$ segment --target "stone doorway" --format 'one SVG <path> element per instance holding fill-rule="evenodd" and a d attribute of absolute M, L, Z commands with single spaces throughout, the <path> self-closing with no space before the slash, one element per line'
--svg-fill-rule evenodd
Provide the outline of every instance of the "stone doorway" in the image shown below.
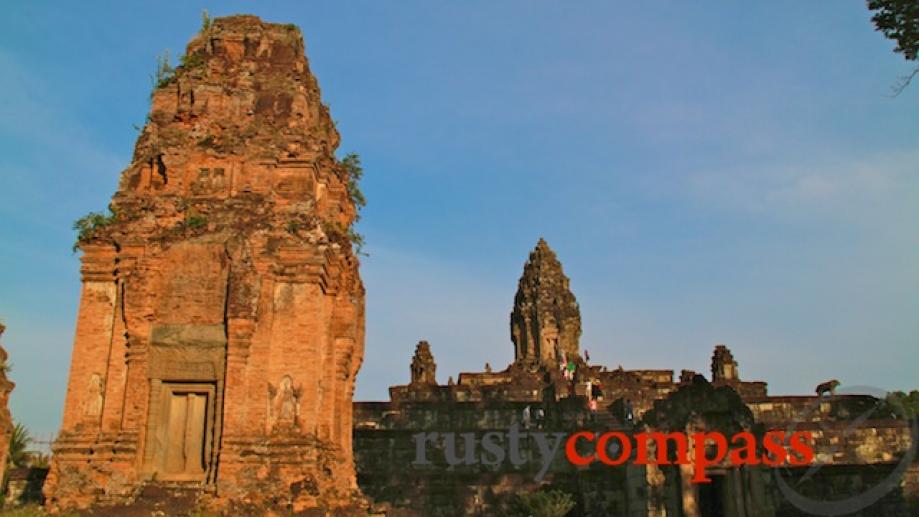
<path fill-rule="evenodd" d="M 161 386 L 161 397 L 160 411 L 153 426 L 154 438 L 151 442 L 153 448 L 149 466 L 155 479 L 171 481 L 204 481 L 208 472 L 212 447 L 215 386 L 208 384 L 197 384 L 164 382 Z"/>
<path fill-rule="evenodd" d="M 711 479 L 711 483 L 700 483 L 698 486 L 698 505 L 701 517 L 724 517 L 727 515 L 725 511 L 725 476 L 721 474 L 707 474 Z"/>

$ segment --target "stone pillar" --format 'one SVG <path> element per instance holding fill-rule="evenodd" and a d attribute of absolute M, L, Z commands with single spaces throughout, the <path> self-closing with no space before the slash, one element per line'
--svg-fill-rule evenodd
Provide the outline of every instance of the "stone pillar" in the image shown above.
<path fill-rule="evenodd" d="M 701 517 L 698 501 L 698 488 L 692 481 L 694 470 L 693 464 L 679 464 L 680 484 L 680 490 L 683 514 L 686 517 Z M 696 416 L 690 419 L 685 429 L 686 436 L 692 437 L 693 433 L 704 431 L 700 417 Z M 688 443 L 687 458 L 695 458 L 695 440 L 689 438 Z"/>
<path fill-rule="evenodd" d="M 116 278 L 117 251 L 113 245 L 83 244 L 81 261 L 82 287 L 62 426 L 58 438 L 52 447 L 53 461 L 43 489 L 52 504 L 62 504 L 72 507 L 86 507 L 93 501 L 93 495 L 72 490 L 79 482 L 90 486 L 108 473 L 114 459 L 115 443 L 114 432 L 104 438 L 103 430 L 114 429 L 117 433 L 120 399 L 109 399 L 107 395 L 113 390 L 109 380 L 112 363 L 112 345 L 123 338 L 115 332 L 122 327 L 115 321 L 119 302 L 119 288 Z M 91 462 L 96 462 L 96 468 L 87 474 L 78 474 L 76 470 Z M 111 488 L 114 493 L 124 489 L 121 483 L 112 483 Z M 118 383 L 121 379 L 116 374 L 114 382 Z M 56 492 L 59 487 L 66 487 L 62 492 Z M 132 449 L 130 444 L 122 449 Z"/>
<path fill-rule="evenodd" d="M 149 343 L 147 338 L 139 336 L 129 335 L 127 349 L 125 358 L 127 366 L 125 399 L 125 403 L 122 424 L 122 432 L 135 434 L 142 444 L 144 435 L 144 427 L 147 417 L 147 413 L 150 397 L 148 370 L 148 359 Z"/>
<path fill-rule="evenodd" d="M 646 467 L 646 480 L 648 495 L 646 501 L 646 515 L 649 517 L 666 517 L 667 513 L 666 508 L 665 494 L 666 484 L 666 477 L 659 465 L 654 462 L 650 462 Z M 656 457 L 656 448 L 653 446 L 654 450 L 649 451 L 649 457 Z"/>
<path fill-rule="evenodd" d="M 627 515 L 637 517 L 648 515 L 649 516 L 659 516 L 660 514 L 651 513 L 649 509 L 651 505 L 651 495 L 648 484 L 648 470 L 651 466 L 636 465 L 630 462 L 625 465 L 626 473 L 626 509 Z"/>
<path fill-rule="evenodd" d="M 111 246 L 84 246 L 82 260 L 82 288 L 65 407 L 63 418 L 62 432 L 98 432 L 104 401 L 104 388 L 107 380 L 109 352 L 112 340 L 116 299 L 115 266 L 116 250 Z"/>
<path fill-rule="evenodd" d="M 735 513 L 737 517 L 747 517 L 746 506 L 744 499 L 745 497 L 745 491 L 743 477 L 743 466 L 732 468 L 728 471 L 728 480 L 731 484 L 731 493 L 733 497 L 733 501 L 732 502 L 735 509 Z"/>
<path fill-rule="evenodd" d="M 161 409 L 163 407 L 162 392 L 162 381 L 159 379 L 152 379 L 150 382 L 151 387 L 150 394 L 148 421 L 159 421 Z M 143 462 L 144 465 L 151 466 L 157 447 L 152 447 L 148 446 L 144 447 Z M 152 429 L 148 429 L 148 433 L 156 431 Z"/>
<path fill-rule="evenodd" d="M 686 517 L 701 517 L 698 502 L 698 493 L 696 485 L 692 482 L 693 472 L 693 466 L 690 464 L 679 464 L 680 480 L 681 496 L 683 515 Z"/>
<path fill-rule="evenodd" d="M 767 488 L 765 484 L 764 477 L 773 475 L 771 470 L 760 466 L 745 469 L 745 473 L 746 489 L 744 494 L 746 506 L 750 511 L 751 517 L 775 517 L 775 508 L 769 498 Z"/>
<path fill-rule="evenodd" d="M 120 434 L 123 430 L 127 376 L 128 333 L 125 310 L 125 294 L 126 286 L 133 274 L 137 262 L 144 254 L 144 247 L 142 243 L 130 242 L 121 246 L 116 259 L 115 298 L 111 341 L 107 361 L 107 371 L 105 387 L 105 402 L 102 418 L 102 434 L 114 437 Z"/>
<path fill-rule="evenodd" d="M 114 435 L 121 431 L 122 420 L 124 409 L 124 397 L 127 375 L 125 358 L 127 350 L 126 327 L 124 321 L 123 302 L 124 281 L 120 272 L 115 288 L 115 296 L 111 343 L 106 363 L 105 402 L 102 413 L 101 430 L 103 434 Z"/>
<path fill-rule="evenodd" d="M 249 380 L 247 374 L 252 343 L 256 327 L 255 322 L 247 319 L 229 319 L 228 324 L 225 388 L 223 392 L 223 404 L 220 411 L 218 429 L 223 427 L 234 430 L 234 434 L 244 434 L 256 432 L 258 428 L 250 419 L 248 397 Z M 259 394 L 264 398 L 264 390 L 259 390 Z"/>
<path fill-rule="evenodd" d="M 355 314 L 353 323 L 352 321 L 354 337 L 351 348 L 348 352 L 350 359 L 348 363 L 349 368 L 345 382 L 345 396 L 342 407 L 341 432 L 341 446 L 348 459 L 350 465 L 354 465 L 353 450 L 353 398 L 357 376 L 363 362 L 365 337 L 365 312 L 363 292 L 363 287 L 359 288 L 361 295 L 351 300 Z M 350 484 L 353 489 L 357 489 L 356 471 L 349 468 Z"/>

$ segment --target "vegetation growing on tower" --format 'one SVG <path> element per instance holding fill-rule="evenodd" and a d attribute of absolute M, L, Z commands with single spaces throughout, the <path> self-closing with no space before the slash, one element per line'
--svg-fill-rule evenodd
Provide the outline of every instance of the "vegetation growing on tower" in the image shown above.
<path fill-rule="evenodd" d="M 360 214 L 360 210 L 366 206 L 366 199 L 361 189 L 359 184 L 364 172 L 359 155 L 355 153 L 347 153 L 339 162 L 347 176 L 347 191 L 350 199 L 355 206 L 356 212 L 354 222 L 346 231 L 348 239 L 354 247 L 357 254 L 367 256 L 363 251 L 363 247 L 366 243 L 364 236 L 356 231 L 353 226 L 361 219 Z"/>
<path fill-rule="evenodd" d="M 107 212 L 91 212 L 84 216 L 76 220 L 73 224 L 73 229 L 78 232 L 77 238 L 73 246 L 74 253 L 81 244 L 91 239 L 96 235 L 97 231 L 114 223 L 118 217 L 116 212 L 109 206 Z"/>

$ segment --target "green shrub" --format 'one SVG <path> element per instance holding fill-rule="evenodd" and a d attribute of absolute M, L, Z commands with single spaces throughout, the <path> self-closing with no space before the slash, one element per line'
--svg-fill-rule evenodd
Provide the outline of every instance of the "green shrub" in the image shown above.
<path fill-rule="evenodd" d="M 913 390 L 908 394 L 902 391 L 889 392 L 885 398 L 878 401 L 877 406 L 877 415 L 881 418 L 886 418 L 911 419 L 919 417 L 919 391 Z"/>
<path fill-rule="evenodd" d="M 205 66 L 207 62 L 206 56 L 202 53 L 196 52 L 196 53 L 181 55 L 180 62 L 180 66 L 187 71 Z"/>
<path fill-rule="evenodd" d="M 201 17 L 201 28 L 200 32 L 203 33 L 207 32 L 210 28 L 212 24 L 213 20 L 209 14 L 207 10 L 203 10 Z"/>
<path fill-rule="evenodd" d="M 569 494 L 558 490 L 552 490 L 518 494 L 514 496 L 509 505 L 507 515 L 518 517 L 562 517 L 566 515 L 574 508 L 575 504 L 573 497 Z"/>
<path fill-rule="evenodd" d="M 343 246 L 349 243 L 353 247 L 355 254 L 367 256 L 363 251 L 363 246 L 365 245 L 365 241 L 362 235 L 356 232 L 350 227 L 347 228 L 337 222 L 329 221 L 322 221 L 321 226 L 324 232 L 332 242 L 336 242 Z"/>
<path fill-rule="evenodd" d="M 207 224 L 207 218 L 199 214 L 191 213 L 187 215 L 186 214 L 185 223 L 188 228 L 194 229 L 202 227 Z"/>
<path fill-rule="evenodd" d="M 117 214 L 109 207 L 108 213 L 100 212 L 92 212 L 76 220 L 73 225 L 73 230 L 77 230 L 78 234 L 76 241 L 73 246 L 73 252 L 77 249 L 81 243 L 94 237 L 97 231 L 113 223 L 117 220 Z"/>
<path fill-rule="evenodd" d="M 360 189 L 359 184 L 364 172 L 359 155 L 355 153 L 348 153 L 340 160 L 340 164 L 347 174 L 347 191 L 350 199 L 356 208 L 355 223 L 360 220 L 360 210 L 366 206 L 366 199 L 363 193 Z M 347 231 L 347 235 L 348 239 L 354 247 L 357 254 L 366 256 L 367 254 L 362 251 L 363 247 L 366 243 L 363 235 L 355 231 L 352 226 Z"/>
<path fill-rule="evenodd" d="M 175 69 L 171 66 L 169 52 L 170 51 L 166 50 L 156 57 L 156 66 L 154 74 L 151 78 L 153 84 L 154 90 L 166 87 L 176 81 Z"/>
<path fill-rule="evenodd" d="M 361 163 L 360 157 L 355 153 L 348 153 L 340 162 L 348 175 L 347 191 L 351 200 L 359 212 L 362 208 L 366 206 L 366 199 L 359 187 L 359 183 L 362 178 L 364 172 Z M 359 220 L 359 217 L 355 219 Z"/>
<path fill-rule="evenodd" d="M 366 243 L 363 235 L 357 232 L 353 228 L 349 228 L 348 233 L 348 238 L 351 243 L 354 247 L 354 250 L 357 255 L 370 256 L 366 253 L 362 251 Z"/>

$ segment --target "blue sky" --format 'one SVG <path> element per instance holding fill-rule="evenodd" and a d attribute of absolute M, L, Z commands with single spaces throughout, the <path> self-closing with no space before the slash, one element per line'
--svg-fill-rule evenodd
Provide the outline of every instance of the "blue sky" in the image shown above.
<path fill-rule="evenodd" d="M 714 343 L 728 343 L 739 361 L 742 378 L 768 380 L 772 393 L 807 393 L 826 378 L 887 389 L 919 389 L 919 83 L 892 99 L 889 88 L 911 68 L 871 26 L 864 2 L 658 2 L 422 1 L 206 3 L 24 2 L 5 6 L 0 29 L 0 314 L 9 328 L 2 341 L 12 357 L 13 415 L 41 435 L 59 427 L 78 298 L 78 258 L 71 253 L 73 219 L 107 205 L 148 109 L 149 77 L 161 50 L 178 56 L 199 25 L 202 8 L 217 16 L 246 12 L 303 28 L 311 65 L 343 136 L 342 151 L 358 151 L 367 170 L 363 188 L 369 200 L 360 228 L 369 242 L 362 270 L 367 290 L 367 355 L 358 380 L 357 400 L 385 399 L 387 385 L 407 382 L 409 361 L 417 339 L 431 341 L 441 383 L 458 372 L 506 365 L 513 357 L 507 321 L 522 265 L 540 235 L 559 253 L 583 312 L 583 344 L 595 361 L 628 368 L 686 368 L 707 372 Z"/>

